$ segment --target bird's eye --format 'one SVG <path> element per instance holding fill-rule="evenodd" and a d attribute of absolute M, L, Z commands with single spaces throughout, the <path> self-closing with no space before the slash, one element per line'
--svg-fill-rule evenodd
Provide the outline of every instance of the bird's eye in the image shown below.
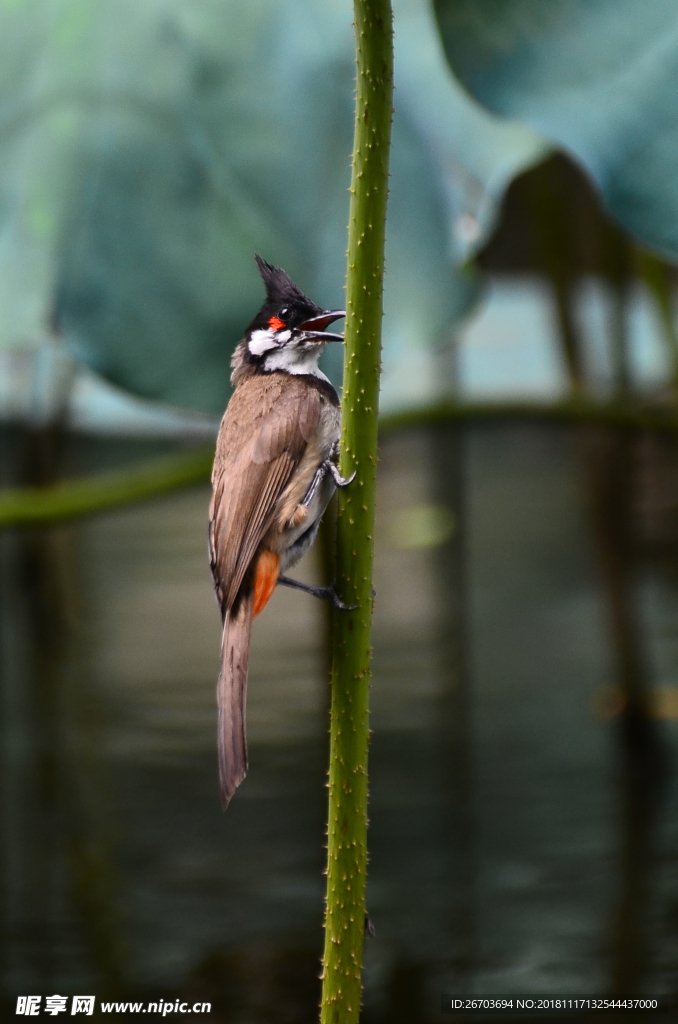
<path fill-rule="evenodd" d="M 289 308 L 285 307 L 280 312 L 280 316 L 283 317 L 287 316 L 289 313 Z"/>

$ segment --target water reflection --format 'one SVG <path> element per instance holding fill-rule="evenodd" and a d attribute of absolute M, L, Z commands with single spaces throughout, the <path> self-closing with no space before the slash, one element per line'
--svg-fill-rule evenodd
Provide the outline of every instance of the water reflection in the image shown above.
<path fill-rule="evenodd" d="M 380 468 L 373 703 L 369 908 L 378 935 L 366 947 L 366 1022 L 438 1020 L 440 992 L 604 992 L 620 985 L 668 990 L 676 987 L 678 818 L 669 788 L 662 803 L 619 783 L 616 722 L 600 717 L 600 692 L 618 683 L 577 436 L 554 427 L 475 427 L 403 432 L 384 441 Z M 3 820 L 3 986 L 6 999 L 29 990 L 194 997 L 214 1003 L 216 1020 L 298 1022 L 315 1020 L 322 921 L 327 699 L 324 607 L 301 593 L 280 589 L 254 629 L 249 707 L 250 773 L 226 815 L 220 813 L 216 781 L 214 692 L 219 646 L 219 619 L 205 562 L 207 490 L 194 490 L 56 531 L 2 535 Z M 678 579 L 667 556 L 645 567 L 637 593 L 650 681 L 676 685 Z M 135 454 L 131 446 L 78 443 L 64 455 L 75 468 L 126 460 Z M 320 548 L 302 573 L 319 576 Z M 666 744 L 675 745 L 675 724 L 665 719 Z"/>

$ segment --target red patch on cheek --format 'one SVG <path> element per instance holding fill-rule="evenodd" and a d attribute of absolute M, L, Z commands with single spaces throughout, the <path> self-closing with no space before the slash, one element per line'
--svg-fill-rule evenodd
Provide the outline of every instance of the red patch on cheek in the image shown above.
<path fill-rule="evenodd" d="M 277 331 L 283 329 L 286 325 L 277 317 L 274 316 L 269 319 L 269 325 L 273 330 Z"/>

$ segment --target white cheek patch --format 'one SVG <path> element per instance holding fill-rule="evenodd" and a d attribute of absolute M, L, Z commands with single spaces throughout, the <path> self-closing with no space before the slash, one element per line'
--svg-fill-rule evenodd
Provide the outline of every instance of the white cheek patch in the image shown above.
<path fill-rule="evenodd" d="M 261 356 L 266 352 L 275 349 L 289 339 L 291 335 L 290 331 L 275 332 L 271 330 L 262 330 L 261 329 L 253 332 L 248 343 L 248 348 L 250 353 L 255 356 Z"/>
<path fill-rule="evenodd" d="M 269 330 L 255 330 L 252 334 L 248 343 L 248 348 L 251 354 L 255 356 L 262 356 L 265 352 L 277 347 L 276 339 L 273 332 Z"/>

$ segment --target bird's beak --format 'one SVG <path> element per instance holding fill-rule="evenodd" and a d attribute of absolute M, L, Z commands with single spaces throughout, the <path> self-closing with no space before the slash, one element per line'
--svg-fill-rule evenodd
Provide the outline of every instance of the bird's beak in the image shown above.
<path fill-rule="evenodd" d="M 330 324 L 336 320 L 345 317 L 345 311 L 339 310 L 326 311 L 311 319 L 302 324 L 297 330 L 304 333 L 307 336 L 313 337 L 323 341 L 333 341 L 344 342 L 344 336 L 340 334 L 326 333 L 325 328 Z"/>

